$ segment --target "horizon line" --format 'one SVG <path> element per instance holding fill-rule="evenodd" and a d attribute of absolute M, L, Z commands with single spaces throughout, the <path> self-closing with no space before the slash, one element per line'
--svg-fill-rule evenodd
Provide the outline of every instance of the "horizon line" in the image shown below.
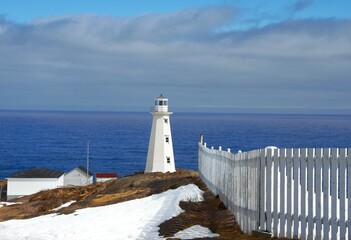
<path fill-rule="evenodd" d="M 196 111 L 176 111 L 176 113 L 197 114 L 241 114 L 256 115 L 254 114 L 261 115 L 330 115 L 351 116 L 351 113 L 342 113 L 322 112 L 264 112 L 246 111 L 244 112 L 240 111 L 236 112 L 232 111 L 200 111 L 194 110 Z M 48 112 L 57 113 L 61 112 L 76 113 L 150 113 L 150 111 L 132 110 L 85 110 L 63 109 L 1 109 L 0 107 L 0 112 Z M 290 109 L 285 109 L 287 111 Z M 266 109 L 261 109 L 264 110 Z"/>

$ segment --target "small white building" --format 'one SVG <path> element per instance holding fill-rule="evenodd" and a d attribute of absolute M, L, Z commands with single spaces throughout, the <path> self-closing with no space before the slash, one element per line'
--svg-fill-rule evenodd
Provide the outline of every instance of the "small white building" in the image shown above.
<path fill-rule="evenodd" d="M 113 179 L 117 179 L 118 177 L 116 173 L 96 173 L 96 182 L 105 182 Z"/>
<path fill-rule="evenodd" d="M 175 172 L 175 166 L 173 148 L 171 131 L 170 122 L 170 115 L 173 113 L 168 111 L 168 99 L 161 94 L 161 96 L 155 99 L 155 105 L 151 113 L 153 117 L 152 126 L 148 150 L 147 160 L 145 169 L 145 173 L 152 172 Z"/>
<path fill-rule="evenodd" d="M 87 171 L 87 169 L 81 166 L 76 167 L 76 168 L 65 174 L 64 179 L 64 186 L 84 186 L 93 183 L 93 173 Z"/>
<path fill-rule="evenodd" d="M 36 193 L 40 191 L 45 190 L 61 187 L 64 185 L 64 172 L 49 169 L 41 168 L 32 168 L 34 169 L 25 170 L 17 172 L 7 178 L 7 200 L 19 197 Z"/>

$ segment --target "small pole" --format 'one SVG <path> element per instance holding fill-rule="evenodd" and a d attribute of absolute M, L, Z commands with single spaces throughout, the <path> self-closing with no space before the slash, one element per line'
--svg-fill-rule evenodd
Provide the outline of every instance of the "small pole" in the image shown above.
<path fill-rule="evenodd" d="M 202 146 L 203 142 L 203 134 L 201 132 L 200 137 L 200 143 Z"/>

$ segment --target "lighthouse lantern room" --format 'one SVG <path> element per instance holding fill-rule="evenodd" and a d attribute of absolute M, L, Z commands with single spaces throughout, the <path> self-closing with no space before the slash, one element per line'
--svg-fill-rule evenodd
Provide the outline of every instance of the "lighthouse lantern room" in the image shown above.
<path fill-rule="evenodd" d="M 155 99 L 155 105 L 152 109 L 151 113 L 153 117 L 152 126 L 149 143 L 147 159 L 145 173 L 152 172 L 175 172 L 175 167 L 172 140 L 170 122 L 170 115 L 173 113 L 168 111 L 168 99 L 161 94 L 158 98 Z"/>

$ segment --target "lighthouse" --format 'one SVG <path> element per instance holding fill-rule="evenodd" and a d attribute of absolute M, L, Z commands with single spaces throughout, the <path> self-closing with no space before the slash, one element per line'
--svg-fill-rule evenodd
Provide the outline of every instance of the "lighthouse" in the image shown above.
<path fill-rule="evenodd" d="M 155 105 L 152 109 L 151 113 L 153 117 L 152 126 L 149 143 L 147 159 L 145 173 L 152 172 L 175 172 L 175 167 L 172 140 L 170 122 L 170 115 L 173 113 L 168 111 L 168 99 L 161 94 L 158 98 L 155 99 Z"/>

